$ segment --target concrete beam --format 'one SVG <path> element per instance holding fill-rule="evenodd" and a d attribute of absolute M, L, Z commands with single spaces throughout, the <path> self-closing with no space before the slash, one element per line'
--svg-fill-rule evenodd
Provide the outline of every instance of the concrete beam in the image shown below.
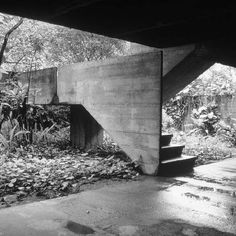
<path fill-rule="evenodd" d="M 215 63 L 215 59 L 212 58 L 209 51 L 205 48 L 204 47 L 200 47 L 195 49 L 191 52 L 185 57 L 168 72 L 167 72 L 163 78 L 162 88 L 163 90 L 163 94 L 162 99 L 163 103 L 164 103 L 174 96 L 190 83 L 194 80 L 201 74 L 205 71 Z M 169 59 L 172 60 L 171 56 Z"/>
<path fill-rule="evenodd" d="M 136 54 L 146 52 L 158 52 L 163 51 L 163 83 L 162 81 L 163 86 L 162 97 L 164 103 L 169 99 L 174 96 L 193 80 L 201 73 L 204 72 L 205 68 L 204 66 L 199 68 L 197 67 L 203 63 L 205 66 L 205 61 L 202 61 L 203 58 L 199 57 L 199 52 L 196 53 L 195 48 L 197 47 L 193 44 L 176 47 L 160 49 L 147 46 L 135 43 L 130 43 L 129 54 Z M 206 68 L 209 66 L 207 64 Z"/>
<path fill-rule="evenodd" d="M 189 45 L 186 45 L 177 47 L 167 48 L 162 49 L 163 51 L 163 76 L 164 76 L 168 73 L 176 66 L 182 61 L 192 52 L 195 50 L 195 45 L 193 44 Z"/>
<path fill-rule="evenodd" d="M 85 63 L 81 63 L 65 66 L 58 69 L 58 94 L 60 103 L 75 104 L 82 104 L 86 109 L 132 159 L 140 162 L 144 173 L 149 174 L 156 174 L 158 169 L 159 159 L 159 148 L 161 108 L 161 76 L 162 72 L 161 67 L 161 52 L 149 52 L 102 61 Z"/>
<path fill-rule="evenodd" d="M 165 49 L 151 47 L 136 43 L 130 43 L 129 46 L 128 55 L 132 55 L 137 54 L 151 52 L 158 52 L 162 51 L 163 53 L 163 76 L 164 76 L 170 71 L 195 49 L 195 45 L 194 44 L 179 46 L 180 47 L 163 48 Z"/>
<path fill-rule="evenodd" d="M 172 97 L 173 97 L 186 86 L 190 83 L 215 63 L 217 62 L 226 65 L 236 67 L 236 44 L 234 40 L 231 40 L 223 38 L 219 40 L 214 40 L 205 42 L 200 45 L 196 45 L 194 49 L 188 55 L 181 59 L 181 55 L 177 57 L 179 61 L 171 70 L 166 71 L 164 67 L 168 66 L 168 60 L 172 65 L 175 58 L 173 52 L 169 51 L 169 56 L 165 58 L 165 51 L 170 49 L 164 49 L 163 59 L 164 61 L 163 70 L 164 74 L 163 81 L 163 102 L 165 102 Z M 187 47 L 185 52 L 192 48 L 189 44 L 189 48 Z M 177 48 L 173 48 L 173 50 L 182 50 Z"/>

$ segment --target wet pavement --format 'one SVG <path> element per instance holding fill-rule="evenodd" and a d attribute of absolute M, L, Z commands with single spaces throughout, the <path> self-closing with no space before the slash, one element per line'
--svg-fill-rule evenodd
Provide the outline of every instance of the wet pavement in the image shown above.
<path fill-rule="evenodd" d="M 109 185 L 96 190 L 91 190 L 66 197 L 23 205 L 0 210 L 0 236 L 26 236 L 30 235 L 41 236 L 94 235 L 120 235 L 124 236 L 133 235 L 151 235 L 170 236 L 175 235 L 182 236 L 201 236 L 236 235 L 236 158 L 232 158 L 218 163 L 202 166 L 195 168 L 194 173 L 186 176 L 172 178 L 162 177 L 142 177 L 139 181 Z"/>

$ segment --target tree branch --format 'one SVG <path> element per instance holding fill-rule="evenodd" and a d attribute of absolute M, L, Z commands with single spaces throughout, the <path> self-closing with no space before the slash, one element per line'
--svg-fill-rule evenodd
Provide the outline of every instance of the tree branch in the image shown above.
<path fill-rule="evenodd" d="M 18 28 L 23 22 L 23 18 L 20 18 L 19 22 L 12 27 L 5 35 L 4 39 L 0 52 L 0 64 L 1 66 L 3 62 L 4 52 L 6 48 L 10 34 Z"/>

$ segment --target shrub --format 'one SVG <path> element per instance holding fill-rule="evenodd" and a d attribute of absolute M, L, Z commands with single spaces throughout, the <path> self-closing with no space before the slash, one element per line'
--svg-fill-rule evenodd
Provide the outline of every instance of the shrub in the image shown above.
<path fill-rule="evenodd" d="M 184 119 L 187 113 L 188 109 L 188 105 L 190 101 L 191 98 L 182 94 L 178 95 L 166 102 L 163 107 L 166 114 L 167 115 L 171 118 L 173 122 L 172 124 L 175 128 L 179 129 L 182 127 Z M 164 115 L 165 117 L 165 114 Z"/>
<path fill-rule="evenodd" d="M 22 135 L 17 138 L 18 141 L 21 145 L 36 142 L 46 141 L 58 139 L 59 135 L 58 134 L 60 129 L 63 128 L 68 127 L 69 121 L 69 113 L 70 109 L 69 106 L 57 106 L 47 105 L 43 106 L 31 104 L 27 104 L 27 95 L 28 91 L 27 86 L 23 85 L 17 81 L 17 75 L 13 75 L 15 76 L 5 79 L 3 88 L 0 92 L 0 131 L 2 144 L 7 142 L 9 144 L 4 147 L 11 145 L 9 135 L 14 126 L 13 121 L 17 121 L 17 131 L 21 130 Z M 55 135 L 51 134 L 55 131 Z"/>
<path fill-rule="evenodd" d="M 4 152 L 8 152 L 13 151 L 15 147 L 16 147 L 20 144 L 22 140 L 22 135 L 23 137 L 26 136 L 29 132 L 30 131 L 23 130 L 19 130 L 19 125 L 17 121 L 18 120 L 12 120 L 11 124 L 9 121 L 4 134 L 0 133 L 0 144 L 2 149 L 3 147 L 4 151 Z"/>
<path fill-rule="evenodd" d="M 174 123 L 174 122 L 172 118 L 166 113 L 165 109 L 162 109 L 162 131 L 164 132 L 168 132 L 172 127 L 173 129 Z"/>
<path fill-rule="evenodd" d="M 33 143 L 36 144 L 41 143 L 45 143 L 50 144 L 48 143 L 56 144 L 56 143 L 61 145 L 63 146 L 68 144 L 70 139 L 70 126 L 64 127 L 62 127 L 56 124 L 53 124 L 52 126 L 40 131 L 35 131 L 33 134 Z"/>
<path fill-rule="evenodd" d="M 236 146 L 236 128 L 235 124 L 231 122 L 227 124 L 222 120 L 221 121 L 217 123 L 216 127 L 217 133 L 217 135 L 220 139 L 226 143 L 231 146 Z"/>
<path fill-rule="evenodd" d="M 217 106 L 209 104 L 208 106 L 202 106 L 197 109 L 193 109 L 191 117 L 194 124 L 195 128 L 192 132 L 199 132 L 204 135 L 214 135 L 216 132 L 216 125 L 219 120 L 220 120 L 220 116 L 216 109 L 217 109 Z"/>

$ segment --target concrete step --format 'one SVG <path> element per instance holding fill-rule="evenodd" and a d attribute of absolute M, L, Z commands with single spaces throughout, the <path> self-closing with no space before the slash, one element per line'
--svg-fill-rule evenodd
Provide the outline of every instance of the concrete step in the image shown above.
<path fill-rule="evenodd" d="M 198 158 L 195 156 L 182 155 L 178 157 L 165 160 L 163 160 L 160 162 L 159 171 L 159 175 L 166 176 L 170 176 L 184 173 L 191 172 L 194 166 L 195 162 L 195 160 Z"/>
<path fill-rule="evenodd" d="M 168 164 L 176 162 L 190 161 L 194 161 L 198 158 L 196 156 L 182 155 L 179 157 L 178 157 L 166 160 L 161 161 L 161 164 Z"/>
<path fill-rule="evenodd" d="M 162 146 L 160 152 L 160 159 L 161 161 L 171 159 L 178 157 L 180 157 L 182 154 L 183 148 L 186 146 L 184 145 L 172 145 L 168 146 Z"/>
<path fill-rule="evenodd" d="M 173 134 L 162 134 L 161 136 L 160 143 L 161 147 L 164 146 L 168 146 L 170 143 L 173 136 Z"/>

